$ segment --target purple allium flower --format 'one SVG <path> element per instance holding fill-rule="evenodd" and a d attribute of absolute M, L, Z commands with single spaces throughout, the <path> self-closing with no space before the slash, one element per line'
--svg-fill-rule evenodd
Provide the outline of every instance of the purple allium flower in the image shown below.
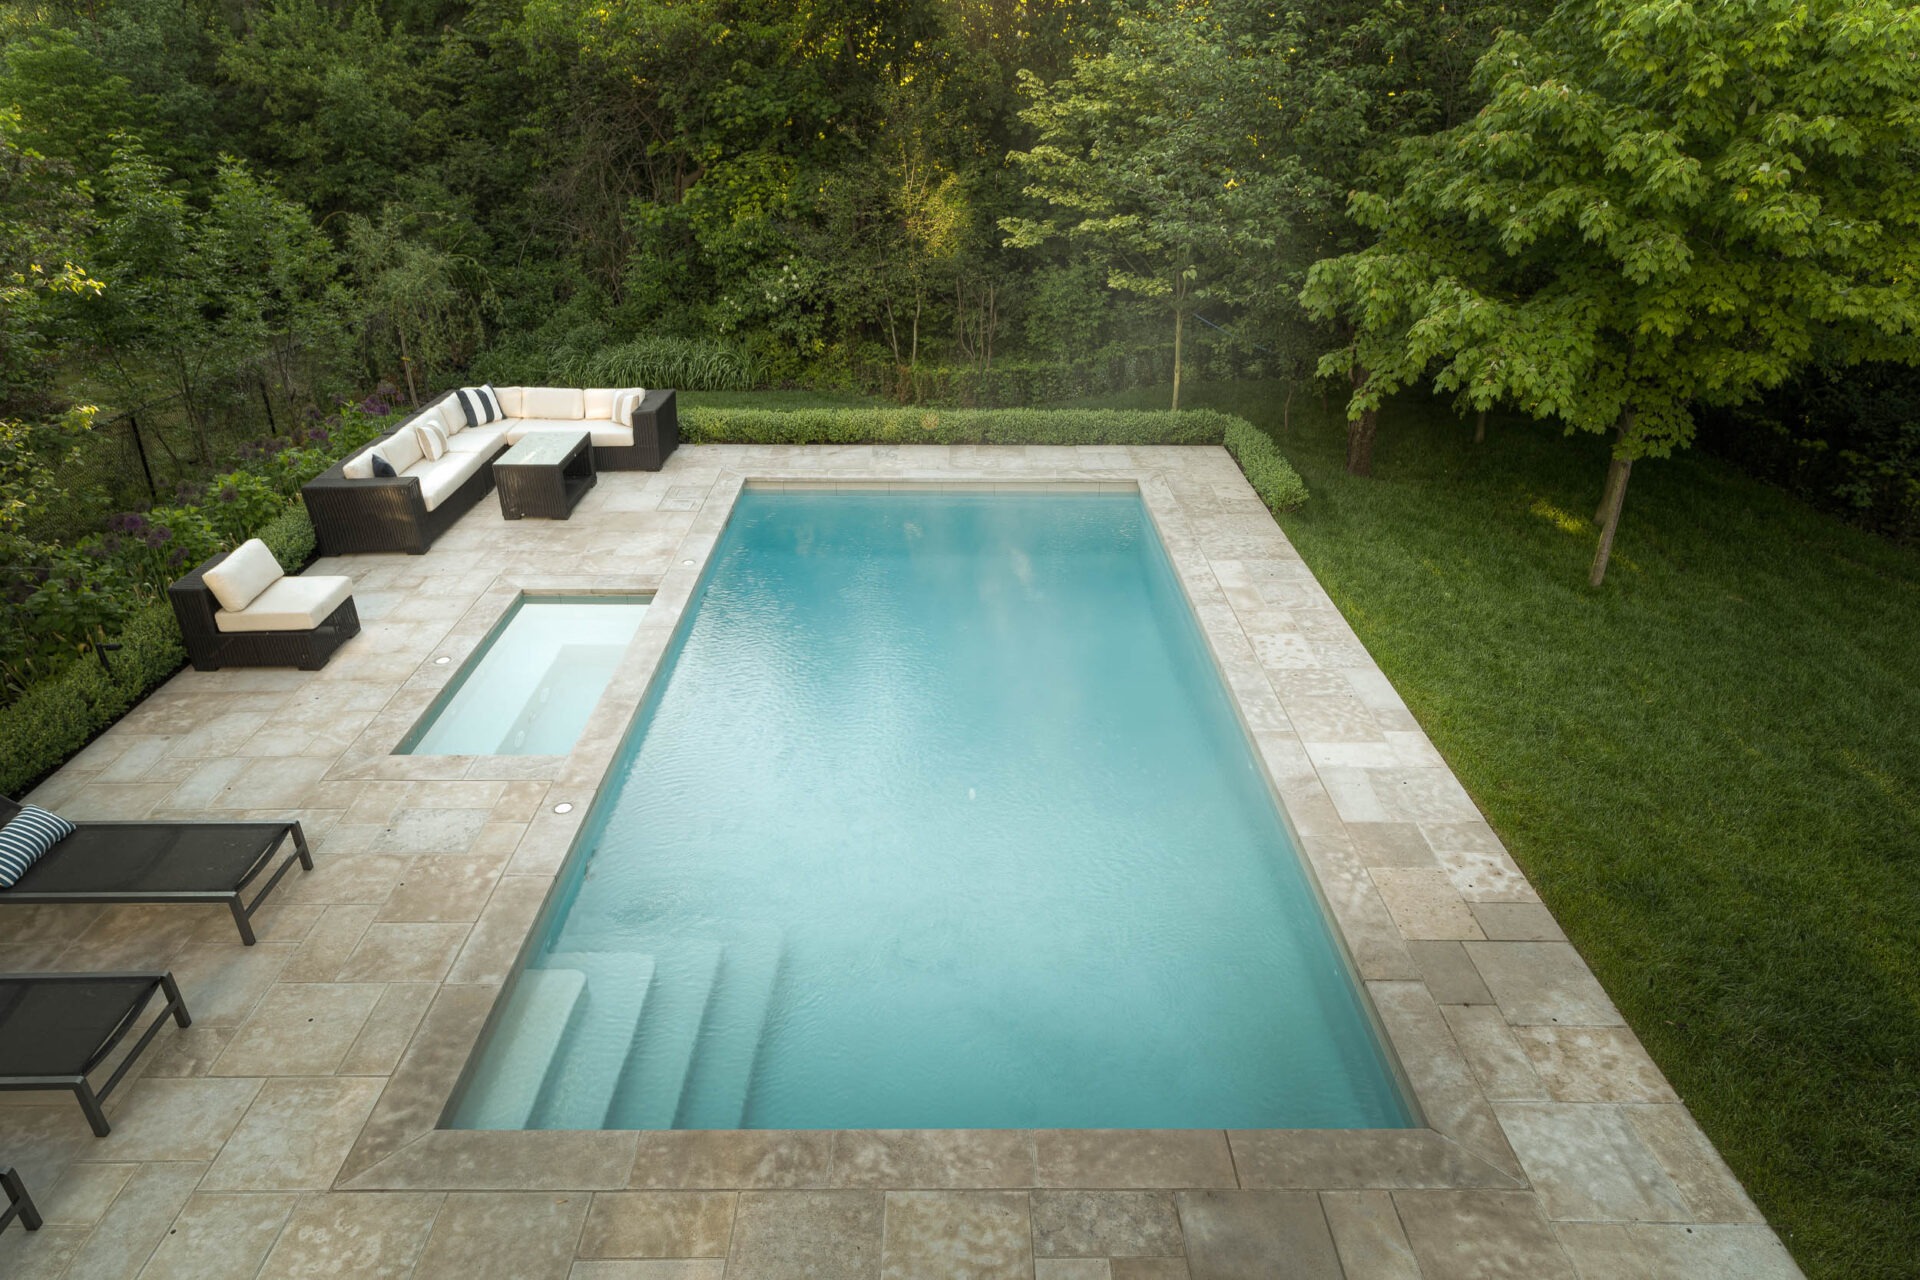
<path fill-rule="evenodd" d="M 146 529 L 143 536 L 143 540 L 148 547 L 157 548 L 171 540 L 172 534 L 168 527 L 160 525 L 155 525 Z"/>

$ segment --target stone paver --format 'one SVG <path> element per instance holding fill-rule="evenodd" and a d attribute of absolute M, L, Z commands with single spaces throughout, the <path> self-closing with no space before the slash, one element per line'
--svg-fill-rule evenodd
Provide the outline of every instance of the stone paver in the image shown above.
<path fill-rule="evenodd" d="M 660 474 L 606 473 L 568 521 L 507 521 L 485 500 L 423 556 L 357 555 L 314 566 L 354 576 L 364 628 L 323 671 L 181 672 L 35 791 L 33 800 L 78 818 L 301 818 L 317 868 L 291 874 L 256 921 L 262 944 L 241 948 L 220 908 L 16 908 L 6 916 L 0 968 L 173 968 L 197 1023 L 165 1030 L 109 1106 L 115 1134 L 95 1140 L 67 1097 L 0 1095 L 0 1155 L 22 1168 L 49 1215 L 44 1231 L 0 1233 L 0 1273 L 11 1279 L 202 1275 L 739 1280 L 752 1277 L 1029 1276 L 1036 1280 L 1161 1280 L 1275 1274 L 1371 1277 L 1796 1275 L 1792 1263 L 1393 689 L 1222 450 L 1210 448 L 683 447 Z M 434 1128 L 743 483 L 1070 483 L 1140 491 L 1429 1126 L 1401 1131 L 449 1133 Z M 391 748 L 520 590 L 655 591 L 630 660 L 569 757 L 392 757 Z"/>

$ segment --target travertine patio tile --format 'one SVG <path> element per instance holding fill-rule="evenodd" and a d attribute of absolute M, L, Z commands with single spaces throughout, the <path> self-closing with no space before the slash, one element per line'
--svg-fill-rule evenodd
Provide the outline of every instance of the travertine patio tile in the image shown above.
<path fill-rule="evenodd" d="M 1545 906 L 1538 903 L 1485 901 L 1473 903 L 1472 914 L 1489 940 L 1566 941 L 1566 936 Z"/>
<path fill-rule="evenodd" d="M 34 1192 L 39 1209 L 47 1223 L 66 1226 L 92 1226 L 104 1215 L 139 1166 L 135 1163 L 76 1163 L 48 1190 Z"/>
<path fill-rule="evenodd" d="M 793 1277 L 814 1275 L 842 1280 L 876 1280 L 881 1274 L 884 1196 L 878 1191 L 838 1190 L 826 1191 L 745 1192 L 740 1196 L 726 1274 L 730 1280 L 789 1280 Z"/>
<path fill-rule="evenodd" d="M 143 1078 L 180 1078 L 205 1076 L 236 1033 L 236 1027 L 209 1027 L 196 1024 L 186 1029 L 174 1028 L 151 1046 L 144 1060 Z"/>
<path fill-rule="evenodd" d="M 580 1258 L 725 1258 L 731 1238 L 737 1195 L 731 1192 L 603 1192 L 595 1194 L 577 1252 Z"/>
<path fill-rule="evenodd" d="M 1404 939 L 1410 940 L 1475 940 L 1486 936 L 1466 903 L 1459 896 L 1445 872 L 1435 868 L 1403 867 L 1374 867 L 1370 873 Z"/>
<path fill-rule="evenodd" d="M 1096 1258 L 1058 1258 L 1036 1257 L 1034 1261 L 1035 1280 L 1113 1280 L 1109 1260 Z"/>
<path fill-rule="evenodd" d="M 883 1280 L 915 1280 L 935 1276 L 959 1280 L 1030 1280 L 1033 1273 L 1033 1238 L 1026 1194 L 1015 1192 L 971 1191 L 897 1191 L 888 1193 L 885 1200 L 882 1263 Z"/>
<path fill-rule="evenodd" d="M 1345 1276 L 1370 1280 L 1420 1280 L 1419 1269 L 1388 1191 L 1330 1191 L 1319 1194 L 1322 1206 Z"/>
<path fill-rule="evenodd" d="M 1272 1189 L 1372 1189 L 1455 1187 L 1512 1188 L 1522 1185 L 1519 1178 L 1494 1166 L 1446 1136 L 1429 1129 L 1388 1130 L 1234 1130 L 1229 1135 L 1242 1187 Z"/>
<path fill-rule="evenodd" d="M 683 1131 L 642 1132 L 629 1186 L 637 1189 L 714 1188 L 817 1188 L 829 1185 L 834 1135 L 826 1131 Z"/>
<path fill-rule="evenodd" d="M 479 1030 L 497 995 L 497 987 L 442 985 L 393 1076 L 389 1079 L 372 1114 L 341 1171 L 341 1181 L 349 1180 L 433 1129 L 478 1036 Z"/>
<path fill-rule="evenodd" d="M 370 851 L 384 853 L 460 853 L 466 851 L 487 821 L 491 805 L 480 808 L 440 808 L 412 807 L 400 809 L 373 841 Z"/>
<path fill-rule="evenodd" d="M 373 923 L 335 976 L 338 982 L 374 982 L 386 980 L 405 982 L 439 982 L 445 978 L 472 928 L 466 923 Z"/>
<path fill-rule="evenodd" d="M 294 944 L 261 942 L 253 947 L 241 945 L 236 936 L 231 943 L 186 946 L 169 963 L 195 1025 L 209 1028 L 238 1026 L 268 991 L 296 949 Z M 235 930 L 230 917 L 226 923 L 230 934 Z"/>
<path fill-rule="evenodd" d="M 106 907 L 61 955 L 62 967 L 78 971 L 124 971 L 165 969 L 204 923 L 204 915 L 175 906 L 121 905 Z"/>
<path fill-rule="evenodd" d="M 571 1131 L 534 1130 L 490 1131 L 438 1129 L 422 1133 L 371 1168 L 353 1175 L 351 1187 L 358 1190 L 582 1191 L 616 1191 L 626 1185 L 638 1149 L 639 1133 L 615 1130 Z"/>
<path fill-rule="evenodd" d="M 1550 1218 L 1596 1221 L 1687 1221 L 1691 1215 L 1676 1188 L 1618 1107 L 1601 1105 L 1518 1102 L 1495 1104 L 1502 1125 Z"/>
<path fill-rule="evenodd" d="M 351 955 L 377 914 L 377 908 L 366 905 L 339 905 L 327 907 L 280 974 L 280 983 L 330 983 Z"/>
<path fill-rule="evenodd" d="M 380 1081 L 360 1078 L 269 1079 L 242 1122 L 227 1141 L 201 1184 L 206 1190 L 322 1190 L 329 1187 L 381 1091 Z"/>
<path fill-rule="evenodd" d="M 50 1224 L 31 1234 L 17 1229 L 0 1234 L 0 1274 L 11 1280 L 58 1280 L 67 1274 L 72 1263 L 89 1239 L 92 1231 L 85 1227 Z"/>
<path fill-rule="evenodd" d="M 833 1133 L 831 1183 L 836 1187 L 957 1189 L 1026 1187 L 1034 1184 L 1035 1164 L 1032 1134 L 1017 1130 L 847 1130 Z"/>
<path fill-rule="evenodd" d="M 88 1155 L 91 1159 L 121 1162 L 138 1161 L 204 1162 L 215 1157 L 259 1092 L 262 1082 L 257 1079 L 173 1079 L 144 1077 L 124 1087 L 124 1095 L 115 1095 L 112 1132 L 94 1144 Z"/>
<path fill-rule="evenodd" d="M 546 1193 L 454 1193 L 447 1196 L 412 1275 L 414 1280 L 563 1280 L 571 1270 L 574 1248 L 589 1205 L 589 1196 Z"/>
<path fill-rule="evenodd" d="M 68 1280 L 120 1280 L 138 1273 L 164 1239 L 171 1224 L 188 1201 L 207 1166 L 197 1163 L 148 1163 L 141 1166 L 78 1251 L 65 1274 Z"/>
<path fill-rule="evenodd" d="M 362 853 L 342 853 L 330 845 L 315 849 L 315 871 L 284 880 L 274 896 L 286 902 L 330 906 L 364 905 L 377 907 L 385 901 L 406 865 L 406 859 L 399 856 Z"/>
<path fill-rule="evenodd" d="M 1493 1004 L 1492 996 L 1460 942 L 1447 940 L 1416 940 L 1407 942 L 1406 949 L 1422 979 L 1427 985 L 1435 1000 L 1442 1005 Z"/>
<path fill-rule="evenodd" d="M 1524 1026 L 1513 1031 L 1554 1100 L 1565 1102 L 1677 1102 L 1677 1097 L 1631 1031 L 1623 1027 L 1582 1027 Z"/>
<path fill-rule="evenodd" d="M 1553 1225 L 1563 1249 L 1581 1280 L 1654 1280 L 1627 1227 L 1621 1224 L 1560 1222 Z"/>
<path fill-rule="evenodd" d="M 1489 1100 L 1543 1100 L 1549 1096 L 1547 1087 L 1540 1079 L 1529 1056 L 1496 1007 L 1489 1005 L 1442 1005 L 1442 1012 L 1466 1062 Z"/>
<path fill-rule="evenodd" d="M 1683 1280 L 1694 1277 L 1723 1276 L 1751 1280 L 1800 1280 L 1801 1273 L 1775 1234 L 1765 1226 L 1715 1225 L 1647 1225 L 1628 1228 L 1650 1275 L 1659 1280 Z"/>
<path fill-rule="evenodd" d="M 1697 1221 L 1711 1223 L 1760 1223 L 1764 1220 L 1739 1182 L 1682 1105 L 1629 1106 L 1622 1109 L 1638 1135 L 1660 1163 Z"/>
<path fill-rule="evenodd" d="M 1513 1025 L 1623 1025 L 1623 1020 L 1574 949 L 1566 943 L 1537 942 L 1467 942 L 1465 948 L 1502 1011 Z"/>
<path fill-rule="evenodd" d="M 1030 1197 L 1035 1256 L 1111 1257 L 1181 1255 L 1184 1251 L 1184 1240 L 1173 1194 L 1166 1192 L 1086 1191 L 1035 1191 Z"/>
<path fill-rule="evenodd" d="M 1035 1130 L 1036 1186 L 1088 1188 L 1174 1187 L 1235 1187 L 1238 1183 L 1225 1133 L 1218 1130 Z"/>
<path fill-rule="evenodd" d="M 549 876 L 501 876 L 454 962 L 447 981 L 457 983 L 503 983 L 553 883 Z"/>
<path fill-rule="evenodd" d="M 1422 984 L 1410 982 L 1377 982 L 1367 984 L 1388 1034 L 1421 1101 L 1429 1124 L 1479 1157 L 1510 1173 L 1519 1172 L 1502 1130 L 1458 1048 L 1437 1005 Z"/>
<path fill-rule="evenodd" d="M 340 1192 L 324 1195 L 312 1194 L 301 1197 L 261 1270 L 261 1280 L 316 1280 L 320 1277 L 352 1277 L 356 1280 L 407 1280 L 445 1197 L 441 1194 L 396 1193 L 362 1194 Z"/>
<path fill-rule="evenodd" d="M 142 1280 L 254 1280 L 294 1205 L 294 1196 L 279 1194 L 224 1194 L 200 1192 L 190 1198 L 140 1276 Z"/>
<path fill-rule="evenodd" d="M 1424 1280 L 1578 1280 L 1533 1195 L 1522 1192 L 1456 1191 L 1395 1191 L 1395 1205 Z"/>
<path fill-rule="evenodd" d="M 508 858 L 504 854 L 423 855 L 412 859 L 377 916 L 378 922 L 472 922 L 478 919 Z"/>
<path fill-rule="evenodd" d="M 1108 1260 L 1109 1273 L 1113 1280 L 1190 1280 L 1191 1274 L 1187 1259 L 1175 1257 L 1133 1257 Z"/>
<path fill-rule="evenodd" d="M 269 990 L 213 1066 L 213 1076 L 303 1076 L 332 1074 L 353 1044 L 385 988 L 377 984 L 279 983 Z"/>
<path fill-rule="evenodd" d="M 1427 843 L 1417 823 L 1362 822 L 1346 824 L 1359 858 L 1370 867 L 1414 867 L 1431 868 L 1439 866 L 1433 851 Z"/>
<path fill-rule="evenodd" d="M 568 1280 L 723 1280 L 726 1273 L 726 1262 L 721 1259 L 653 1260 L 605 1259 L 576 1261 L 568 1274 Z"/>
<path fill-rule="evenodd" d="M 1342 1280 L 1342 1267 L 1318 1196 L 1312 1192 L 1246 1191 L 1183 1192 L 1176 1196 L 1188 1268 L 1193 1280 L 1240 1280 L 1244 1277 L 1283 1276 L 1293 1280 Z"/>
<path fill-rule="evenodd" d="M 439 989 L 436 983 L 394 983 L 386 987 L 336 1071 L 340 1075 L 389 1075 L 394 1071 Z"/>

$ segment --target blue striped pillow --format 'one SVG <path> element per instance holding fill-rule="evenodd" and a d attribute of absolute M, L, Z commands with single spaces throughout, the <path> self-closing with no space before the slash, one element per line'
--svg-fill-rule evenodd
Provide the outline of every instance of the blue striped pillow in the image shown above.
<path fill-rule="evenodd" d="M 21 807 L 20 811 L 0 829 L 0 889 L 10 888 L 26 873 L 28 869 L 56 843 L 77 830 L 74 824 L 45 809 L 29 804 Z"/>

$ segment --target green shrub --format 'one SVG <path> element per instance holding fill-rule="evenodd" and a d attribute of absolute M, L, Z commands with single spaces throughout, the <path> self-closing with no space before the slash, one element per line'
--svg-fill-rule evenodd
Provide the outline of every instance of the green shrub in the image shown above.
<path fill-rule="evenodd" d="M 578 346 L 569 341 L 508 340 L 476 358 L 473 375 L 500 385 L 546 385 L 600 387 L 671 387 L 683 390 L 726 391 L 749 390 L 765 381 L 765 370 L 757 360 L 721 340 L 652 335 L 604 345 Z"/>
<path fill-rule="evenodd" d="M 67 666 L 52 678 L 33 684 L 0 713 L 0 794 L 17 795 L 85 745 L 97 732 L 124 714 L 151 688 L 172 674 L 185 661 L 185 652 L 170 605 L 160 601 L 133 612 L 119 632 L 118 650 L 108 652 L 105 668 L 92 654 Z"/>
<path fill-rule="evenodd" d="M 1308 495 L 1304 481 L 1277 449 L 1270 437 L 1243 419 L 1231 416 L 1222 441 L 1239 465 L 1251 485 L 1272 512 L 1292 510 L 1304 504 Z"/>
<path fill-rule="evenodd" d="M 268 546 L 287 573 L 298 574 L 313 558 L 316 547 L 316 536 L 303 503 L 283 509 L 280 515 L 254 531 L 252 536 L 258 537 Z"/>
<path fill-rule="evenodd" d="M 867 408 L 783 410 L 696 407 L 681 412 L 682 437 L 690 443 L 779 444 L 833 443 L 922 444 L 1148 445 L 1222 444 L 1228 425 L 1242 420 L 1211 410 L 1170 412 L 1106 409 L 1003 409 Z"/>

